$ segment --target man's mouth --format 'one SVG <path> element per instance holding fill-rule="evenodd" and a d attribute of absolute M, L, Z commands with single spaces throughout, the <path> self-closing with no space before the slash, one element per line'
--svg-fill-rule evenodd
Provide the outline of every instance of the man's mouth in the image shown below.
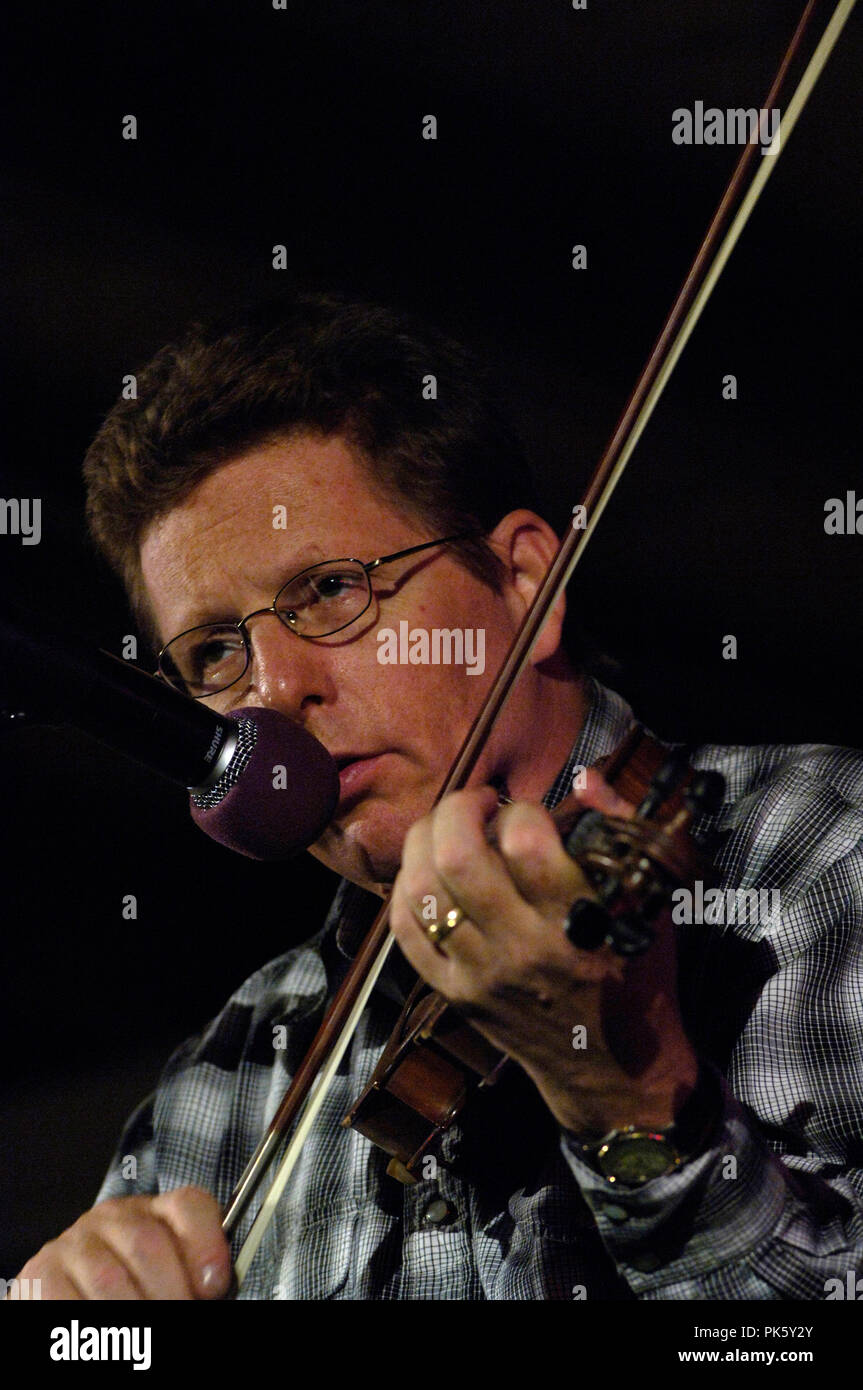
<path fill-rule="evenodd" d="M 343 810 L 359 796 L 366 789 L 368 784 L 374 777 L 381 759 L 387 755 L 383 753 L 352 753 L 340 755 L 334 755 L 339 775 L 341 793 L 338 809 Z"/>

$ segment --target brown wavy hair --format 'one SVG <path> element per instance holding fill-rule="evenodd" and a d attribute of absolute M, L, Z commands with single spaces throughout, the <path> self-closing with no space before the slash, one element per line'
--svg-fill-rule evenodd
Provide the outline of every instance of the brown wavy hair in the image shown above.
<path fill-rule="evenodd" d="M 192 324 L 180 340 L 163 348 L 137 375 L 137 399 L 121 399 L 110 410 L 86 455 L 87 518 L 94 542 L 125 586 L 136 618 L 151 641 L 153 634 L 140 569 L 139 546 L 145 527 L 183 501 L 204 477 L 256 443 L 301 431 L 343 435 L 359 451 L 373 485 L 401 511 L 427 525 L 431 537 L 471 530 L 488 533 L 507 512 L 522 506 L 537 509 L 534 487 L 523 449 L 507 419 L 490 369 L 465 347 L 398 311 L 336 294 L 301 293 L 220 322 Z M 453 547 L 461 564 L 496 590 L 501 578 L 500 561 L 483 538 L 463 540 Z M 423 377 L 436 377 L 437 399 L 424 399 Z"/>

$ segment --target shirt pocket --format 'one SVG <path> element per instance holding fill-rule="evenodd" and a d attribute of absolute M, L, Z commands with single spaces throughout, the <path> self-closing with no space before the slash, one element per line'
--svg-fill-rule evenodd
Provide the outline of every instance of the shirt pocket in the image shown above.
<path fill-rule="evenodd" d="M 252 1263 L 240 1294 L 240 1298 L 274 1301 L 323 1301 L 351 1296 L 347 1290 L 351 1271 L 357 1208 L 352 1204 L 321 1213 L 306 1221 L 291 1220 L 277 1212 Z"/>

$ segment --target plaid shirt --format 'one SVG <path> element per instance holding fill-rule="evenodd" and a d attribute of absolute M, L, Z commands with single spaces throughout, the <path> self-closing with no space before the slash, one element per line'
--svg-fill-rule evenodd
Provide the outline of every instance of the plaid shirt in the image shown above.
<path fill-rule="evenodd" d="M 690 1038 L 720 1082 L 725 1105 L 711 1144 L 672 1173 L 627 1190 L 613 1187 L 583 1162 L 572 1139 L 558 1129 L 519 1069 L 465 1112 L 463 1123 L 447 1134 L 435 1177 L 406 1188 L 385 1176 L 386 1156 L 339 1121 L 368 1081 L 398 1013 L 393 981 L 373 998 L 240 1293 L 244 1299 L 762 1299 L 824 1299 L 826 1281 L 863 1271 L 863 754 L 810 744 L 802 747 L 702 747 L 692 761 L 723 772 L 727 786 L 722 810 L 696 824 L 698 835 L 710 833 L 719 883 L 734 889 L 780 890 L 782 915 L 757 922 L 680 925 L 680 1002 Z M 98 1198 L 199 1184 L 225 1203 L 314 1034 L 326 1002 L 344 974 L 346 930 L 376 900 L 343 882 L 322 932 L 252 975 L 202 1034 L 182 1046 L 126 1129 Z M 619 744 L 633 719 L 623 699 L 595 683 L 587 722 L 544 804 L 552 808 L 568 792 L 575 766 L 591 764 Z M 235 1253 L 255 1216 L 252 1208 L 234 1235 Z"/>

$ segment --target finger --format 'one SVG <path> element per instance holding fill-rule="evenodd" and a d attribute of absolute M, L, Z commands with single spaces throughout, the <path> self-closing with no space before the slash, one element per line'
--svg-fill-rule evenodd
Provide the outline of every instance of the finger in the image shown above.
<path fill-rule="evenodd" d="M 431 929 L 445 924 L 451 913 L 456 912 L 460 920 L 465 916 L 431 866 L 431 853 L 418 847 L 415 861 L 412 856 L 403 865 L 391 898 L 391 904 L 398 906 L 398 915 L 410 916 L 425 936 L 432 936 Z"/>
<path fill-rule="evenodd" d="M 133 1220 L 119 1212 L 116 1218 L 107 1217 L 94 1238 L 110 1252 L 117 1272 L 112 1283 L 110 1268 L 104 1268 L 100 1252 L 94 1244 L 87 1251 L 88 1261 L 80 1267 L 79 1282 L 82 1276 L 88 1281 L 88 1297 L 189 1301 L 195 1297 L 195 1290 L 185 1264 L 181 1247 L 170 1226 L 154 1214 L 151 1202 L 149 1209 L 136 1214 Z"/>
<path fill-rule="evenodd" d="M 441 890 L 442 886 L 437 882 L 432 865 L 432 837 L 431 826 L 432 814 L 428 814 L 409 828 L 403 842 L 400 868 L 393 885 L 390 901 L 392 919 L 398 906 L 408 912 L 419 924 L 435 920 L 440 916 Z"/>
<path fill-rule="evenodd" d="M 573 796 L 587 808 L 597 810 L 606 815 L 622 818 L 631 818 L 635 813 L 636 807 L 616 792 L 605 780 L 596 768 L 587 768 L 584 773 L 584 785 L 573 789 Z"/>
<path fill-rule="evenodd" d="M 439 972 L 443 955 L 447 953 L 443 943 L 435 943 L 429 938 L 428 931 L 432 923 L 444 923 L 448 913 L 457 909 L 464 914 L 456 929 L 464 942 L 465 935 L 476 929 L 437 872 L 434 862 L 433 822 L 440 808 L 411 828 L 404 842 L 401 868 L 394 885 L 390 901 L 391 908 L 390 919 L 393 932 L 411 963 L 426 979 L 430 979 L 428 971 Z M 489 797 L 490 805 L 496 805 L 496 796 Z M 471 957 L 479 943 L 475 940 Z"/>
<path fill-rule="evenodd" d="M 482 935 L 486 935 L 486 925 L 503 920 L 516 921 L 525 910 L 501 855 L 488 841 L 485 826 L 499 803 L 492 788 L 481 788 L 455 793 L 441 801 L 432 820 L 432 852 L 435 872 L 453 899 Z"/>
<path fill-rule="evenodd" d="M 444 924 L 451 909 L 463 912 L 452 900 L 446 888 L 432 872 L 426 859 L 421 866 L 422 873 L 420 886 L 424 889 L 422 911 L 418 909 L 418 890 L 411 881 L 410 872 L 403 869 L 397 878 L 390 901 L 390 924 L 392 931 L 408 961 L 429 984 L 445 993 L 450 983 L 450 949 L 456 935 L 460 938 L 459 962 L 463 965 L 478 962 L 486 950 L 475 926 L 466 916 L 460 916 L 457 926 L 441 940 L 435 942 L 429 934 L 431 923 Z"/>
<path fill-rule="evenodd" d="M 102 1232 L 111 1229 L 114 1223 L 109 1221 L 98 1227 L 92 1223 L 73 1226 L 57 1244 L 64 1246 L 62 1254 L 64 1272 L 74 1283 L 80 1291 L 77 1297 L 90 1301 L 139 1301 L 147 1296 L 143 1287 L 129 1266 L 128 1257 Z M 179 1296 L 168 1291 L 163 1297 Z M 181 1280 L 181 1287 L 185 1288 L 185 1281 Z M 187 1290 L 182 1296 L 189 1297 Z"/>
<path fill-rule="evenodd" d="M 565 850 L 552 818 L 545 808 L 525 803 L 515 803 L 504 808 L 498 820 L 497 833 L 500 853 L 520 896 L 541 914 L 556 912 L 565 916 L 576 897 L 595 898 L 595 894 L 581 868 Z"/>
<path fill-rule="evenodd" d="M 221 1208 L 214 1197 L 200 1188 L 186 1187 L 159 1196 L 153 1200 L 153 1208 L 167 1223 L 179 1243 L 187 1273 L 197 1297 L 209 1299 L 222 1298 L 228 1293 L 232 1278 L 230 1247 L 221 1226 Z"/>
<path fill-rule="evenodd" d="M 85 1296 L 69 1272 L 64 1268 L 61 1257 L 57 1253 L 58 1241 L 50 1241 L 22 1268 L 17 1278 L 18 1282 L 16 1293 L 17 1298 L 22 1299 L 21 1289 L 27 1289 L 27 1300 L 63 1301 L 82 1300 Z M 11 1291 L 6 1294 L 6 1301 L 11 1301 Z"/>

